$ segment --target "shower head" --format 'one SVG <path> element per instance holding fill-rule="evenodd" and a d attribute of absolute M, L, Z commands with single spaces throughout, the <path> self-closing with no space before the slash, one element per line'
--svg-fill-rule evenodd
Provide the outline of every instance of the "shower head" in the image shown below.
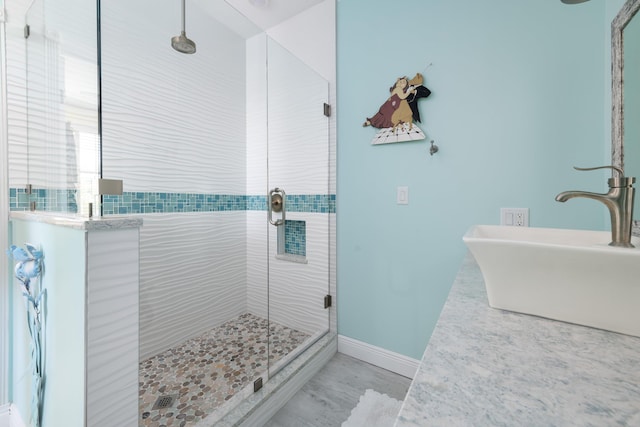
<path fill-rule="evenodd" d="M 183 53 L 188 54 L 192 54 L 196 52 L 196 44 L 186 36 L 185 27 L 185 0 L 182 0 L 182 30 L 180 35 L 172 37 L 171 42 L 172 47 L 177 51 Z"/>
<path fill-rule="evenodd" d="M 192 54 L 196 52 L 196 47 L 195 42 L 186 37 L 186 34 L 183 30 L 180 35 L 172 37 L 171 42 L 172 47 L 177 51 L 183 53 L 188 54 Z"/>

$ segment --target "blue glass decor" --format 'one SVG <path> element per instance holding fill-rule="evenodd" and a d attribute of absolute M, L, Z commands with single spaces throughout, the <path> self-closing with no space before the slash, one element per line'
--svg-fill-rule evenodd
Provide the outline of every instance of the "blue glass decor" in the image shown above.
<path fill-rule="evenodd" d="M 43 351 L 42 347 L 43 333 L 41 310 L 44 300 L 45 291 L 41 289 L 40 278 L 44 268 L 43 259 L 43 252 L 30 244 L 25 244 L 26 250 L 22 248 L 12 245 L 6 253 L 16 262 L 14 271 L 16 277 L 21 283 L 22 293 L 25 299 L 27 323 L 31 340 L 31 362 L 33 377 L 31 411 L 31 420 L 33 427 L 41 427 L 41 421 L 44 392 Z"/>

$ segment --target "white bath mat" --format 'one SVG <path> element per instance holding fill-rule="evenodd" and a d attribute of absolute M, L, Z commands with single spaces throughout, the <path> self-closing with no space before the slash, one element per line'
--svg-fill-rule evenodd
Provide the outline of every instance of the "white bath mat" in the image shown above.
<path fill-rule="evenodd" d="M 390 397 L 385 394 L 381 394 L 368 388 L 360 398 L 358 405 L 351 411 L 351 415 L 346 421 L 342 423 L 342 427 L 393 427 L 397 416 L 401 408 L 402 402 Z"/>

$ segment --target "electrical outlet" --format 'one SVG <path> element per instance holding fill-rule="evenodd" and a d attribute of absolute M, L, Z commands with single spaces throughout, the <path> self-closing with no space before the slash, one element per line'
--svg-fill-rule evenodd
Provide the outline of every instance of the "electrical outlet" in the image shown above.
<path fill-rule="evenodd" d="M 514 226 L 529 227 L 529 208 L 501 208 L 500 212 L 501 214 L 501 218 L 500 225 Z"/>

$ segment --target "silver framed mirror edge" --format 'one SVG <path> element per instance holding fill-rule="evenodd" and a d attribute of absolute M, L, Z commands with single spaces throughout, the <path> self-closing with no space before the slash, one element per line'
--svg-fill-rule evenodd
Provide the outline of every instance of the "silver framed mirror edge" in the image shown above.
<path fill-rule="evenodd" d="M 622 7 L 612 22 L 611 27 L 611 44 L 612 60 L 611 64 L 612 92 L 612 110 L 611 141 L 612 165 L 616 166 L 624 171 L 624 104 L 623 93 L 624 77 L 623 73 L 624 65 L 624 50 L 623 30 L 640 9 L 640 0 L 628 0 Z M 633 228 L 633 234 L 640 237 L 640 220 L 634 219 Z"/>

